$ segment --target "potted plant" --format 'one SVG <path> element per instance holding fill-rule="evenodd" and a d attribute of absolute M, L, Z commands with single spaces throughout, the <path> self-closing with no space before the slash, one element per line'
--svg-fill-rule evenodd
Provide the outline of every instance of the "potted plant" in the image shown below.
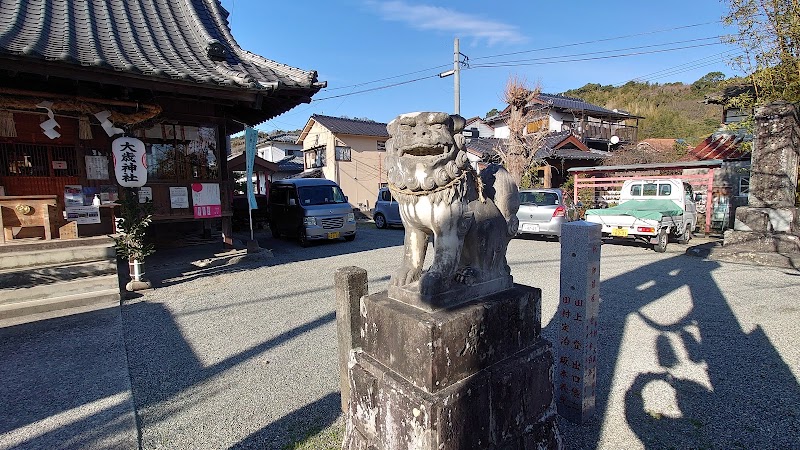
<path fill-rule="evenodd" d="M 128 260 L 131 280 L 126 286 L 127 290 L 132 291 L 150 288 L 150 283 L 143 278 L 144 273 L 143 266 L 144 259 L 155 251 L 152 244 L 146 242 L 146 230 L 152 221 L 152 200 L 148 199 L 146 203 L 140 204 L 137 193 L 129 188 L 124 190 L 121 199 L 121 217 L 118 221 L 117 226 L 118 233 L 114 238 L 117 255 Z"/>

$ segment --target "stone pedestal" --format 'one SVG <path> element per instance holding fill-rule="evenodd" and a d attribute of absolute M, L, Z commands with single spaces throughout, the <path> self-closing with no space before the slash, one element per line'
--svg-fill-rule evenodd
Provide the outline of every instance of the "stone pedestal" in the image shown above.
<path fill-rule="evenodd" d="M 800 125 L 796 108 L 792 104 L 779 102 L 759 108 L 755 113 L 756 126 L 747 206 L 736 208 L 734 229 L 725 232 L 723 248 L 711 254 L 714 258 L 788 267 L 794 267 L 800 256 L 797 244 L 800 233 L 800 219 L 795 203 L 795 194 L 798 178 L 798 158 L 800 154 Z"/>
<path fill-rule="evenodd" d="M 349 367 L 350 394 L 345 449 L 416 449 L 420 450 L 561 448 L 561 442 L 556 423 L 553 396 L 553 358 L 551 344 L 541 337 L 541 290 L 515 284 L 512 289 L 449 308 L 427 311 L 390 298 L 386 291 L 363 297 L 361 304 L 361 348 L 351 352 Z"/>

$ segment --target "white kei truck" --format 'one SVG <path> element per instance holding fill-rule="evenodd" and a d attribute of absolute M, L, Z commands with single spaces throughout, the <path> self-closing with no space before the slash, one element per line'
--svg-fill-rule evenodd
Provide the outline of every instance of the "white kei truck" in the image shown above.
<path fill-rule="evenodd" d="M 590 209 L 585 212 L 585 221 L 601 224 L 603 237 L 638 240 L 652 245 L 655 252 L 665 252 L 669 238 L 675 238 L 680 244 L 688 244 L 696 225 L 697 215 L 692 187 L 681 179 L 633 179 L 625 181 L 620 192 L 620 204 L 610 208 Z"/>

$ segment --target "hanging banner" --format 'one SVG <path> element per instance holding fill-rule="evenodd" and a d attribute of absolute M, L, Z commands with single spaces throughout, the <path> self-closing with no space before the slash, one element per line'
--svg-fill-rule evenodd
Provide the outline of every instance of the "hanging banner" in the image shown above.
<path fill-rule="evenodd" d="M 257 130 L 256 130 L 251 127 L 247 127 L 245 133 L 246 169 L 246 186 L 248 194 L 248 202 L 250 211 L 258 208 L 254 192 L 253 178 L 254 164 L 258 134 Z"/>
<path fill-rule="evenodd" d="M 194 212 L 194 218 L 212 218 L 221 217 L 222 213 L 221 206 L 219 184 L 211 183 L 192 183 L 192 201 Z"/>
<path fill-rule="evenodd" d="M 147 168 L 145 146 L 143 142 L 137 138 L 127 137 L 121 137 L 116 139 L 112 142 L 112 146 L 114 169 L 117 181 L 121 187 L 140 187 L 147 183 Z"/>

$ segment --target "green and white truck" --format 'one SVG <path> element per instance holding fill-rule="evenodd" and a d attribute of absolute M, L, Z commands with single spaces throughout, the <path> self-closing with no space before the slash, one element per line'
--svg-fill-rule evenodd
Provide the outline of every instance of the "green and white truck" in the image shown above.
<path fill-rule="evenodd" d="M 671 237 L 683 244 L 687 244 L 691 238 L 698 218 L 691 185 L 679 179 L 633 179 L 625 181 L 620 192 L 620 204 L 610 208 L 590 209 L 585 212 L 585 221 L 601 224 L 603 237 L 638 240 L 652 245 L 655 252 L 664 252 Z"/>

